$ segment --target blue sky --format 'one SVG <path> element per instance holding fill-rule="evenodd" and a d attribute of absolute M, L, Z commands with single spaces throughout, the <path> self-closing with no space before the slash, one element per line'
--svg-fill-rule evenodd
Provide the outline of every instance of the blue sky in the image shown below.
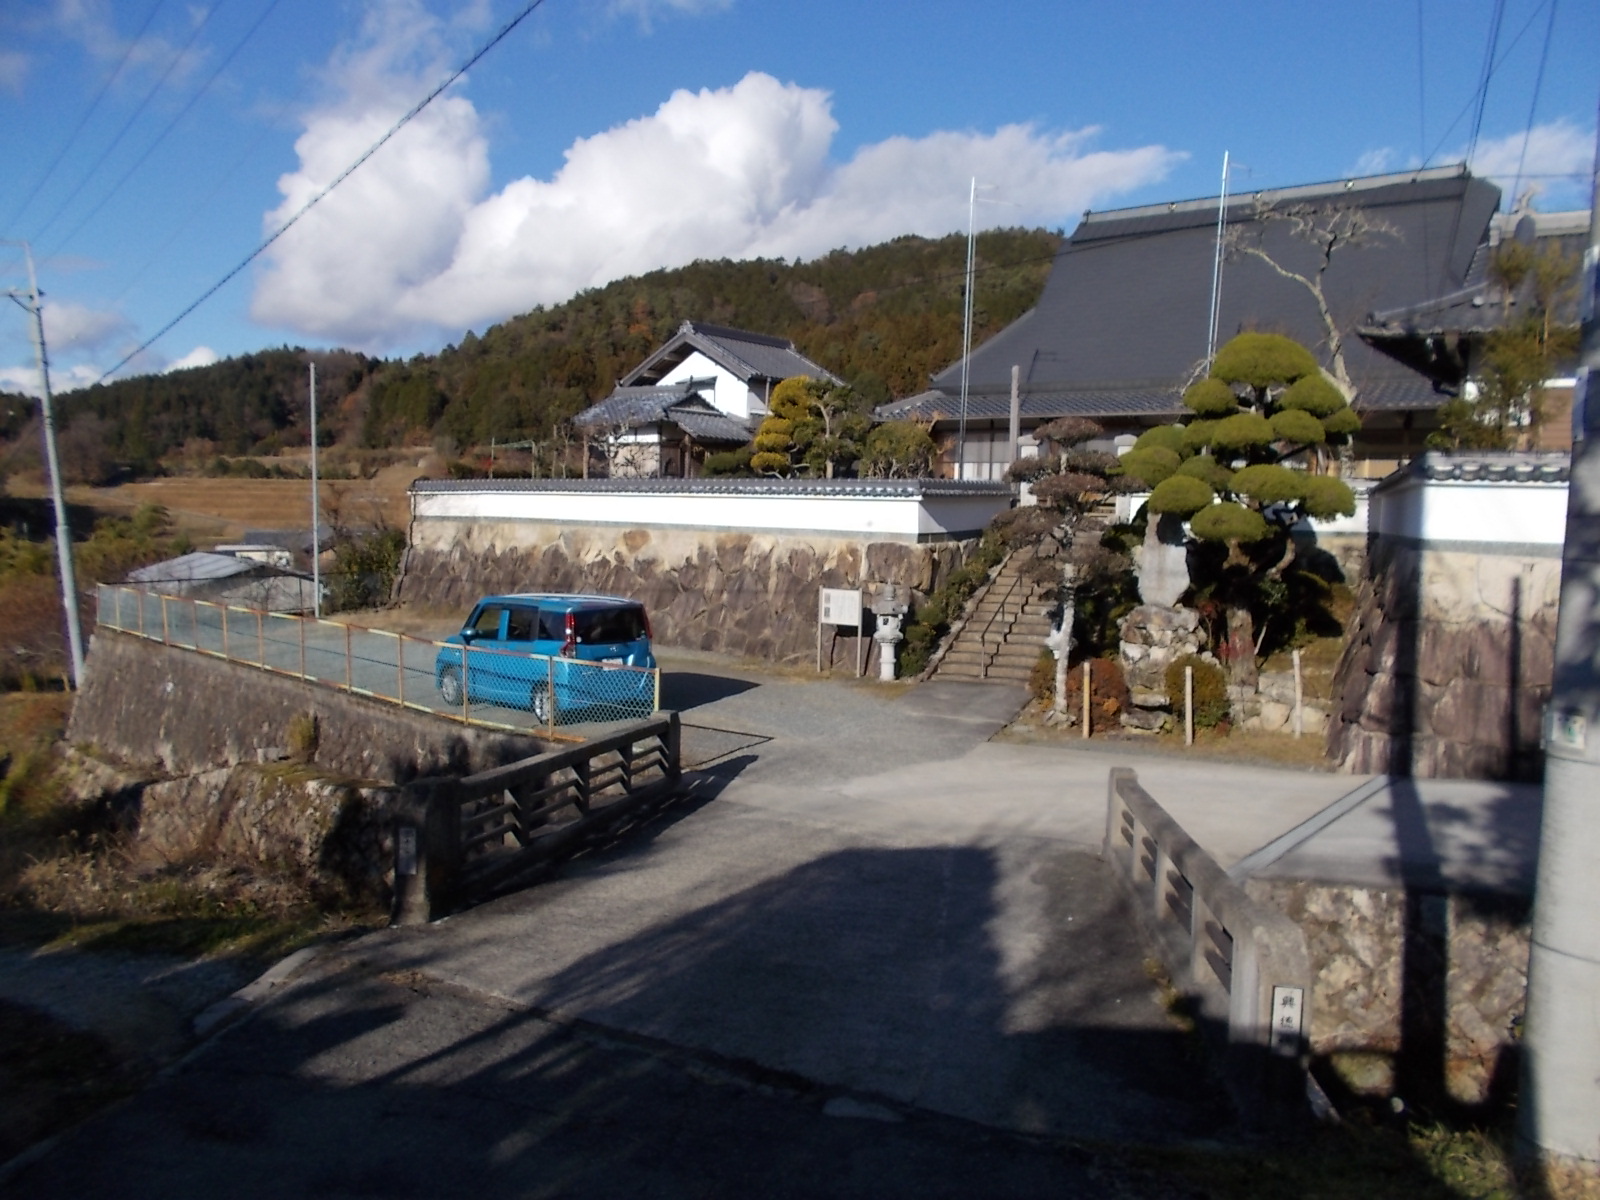
<path fill-rule="evenodd" d="M 389 356 L 431 351 L 496 321 L 621 276 L 704 257 L 810 256 L 908 233 L 936 235 L 965 229 L 970 177 L 984 185 L 978 223 L 1073 227 L 1081 211 L 1216 194 L 1223 151 L 1232 153 L 1234 190 L 1253 190 L 1461 160 L 1472 145 L 1477 93 L 1497 9 L 1493 0 L 1233 3 L 879 2 L 744 0 L 549 0 L 251 266 L 123 371 L 160 370 L 273 345 L 350 346 Z M 523 0 L 7 0 L 0 11 L 0 236 L 34 243 L 57 390 L 91 382 L 200 296 L 523 7 Z M 1599 86 L 1600 6 L 1575 0 L 1502 0 L 1496 54 L 1472 162 L 1509 192 L 1520 162 L 1544 209 L 1585 207 Z M 37 387 L 23 312 L 0 320 L 0 388 Z M 19 251 L 0 246 L 1 287 L 23 285 Z"/>

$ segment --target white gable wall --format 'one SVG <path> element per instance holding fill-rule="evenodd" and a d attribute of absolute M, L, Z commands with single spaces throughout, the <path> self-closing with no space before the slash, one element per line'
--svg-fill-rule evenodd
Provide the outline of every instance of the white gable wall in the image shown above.
<path fill-rule="evenodd" d="M 677 383 L 692 379 L 715 379 L 714 390 L 707 398 L 715 407 L 728 415 L 743 419 L 752 414 L 750 393 L 744 381 L 697 350 L 660 380 L 663 385 Z"/>

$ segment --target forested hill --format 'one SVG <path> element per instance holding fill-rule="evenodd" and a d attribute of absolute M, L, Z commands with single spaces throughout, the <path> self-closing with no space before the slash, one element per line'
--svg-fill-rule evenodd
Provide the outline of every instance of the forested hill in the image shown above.
<path fill-rule="evenodd" d="M 704 262 L 624 279 L 465 337 L 437 354 L 387 362 L 346 351 L 269 350 L 170 374 L 132 378 L 64 395 L 60 416 L 79 452 L 102 449 L 101 460 L 145 473 L 186 444 L 210 443 L 223 454 L 263 453 L 305 443 L 307 360 L 318 362 L 320 439 L 379 447 L 447 438 L 461 447 L 550 435 L 560 423 L 610 391 L 614 382 L 689 319 L 782 335 L 876 402 L 913 393 L 960 354 L 966 238 L 956 235 L 937 240 L 909 237 L 853 252 L 837 251 L 803 264 L 772 260 Z M 1001 230 L 978 237 L 974 341 L 990 336 L 1036 303 L 1061 236 L 1047 230 Z M 32 406 L 20 397 L 0 397 L 0 439 L 15 440 Z"/>

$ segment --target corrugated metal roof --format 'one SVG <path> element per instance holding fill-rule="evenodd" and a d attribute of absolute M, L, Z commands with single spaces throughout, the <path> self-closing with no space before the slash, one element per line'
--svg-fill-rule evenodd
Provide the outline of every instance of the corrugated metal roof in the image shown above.
<path fill-rule="evenodd" d="M 245 560 L 230 555 L 205 552 L 192 552 L 187 554 L 129 572 L 127 581 L 145 584 L 223 579 L 253 573 L 277 573 L 261 563 Z"/>
<path fill-rule="evenodd" d="M 491 492 L 557 493 L 744 496 L 771 495 L 796 496 L 916 497 L 933 496 L 996 496 L 1013 494 L 1014 485 L 989 481 L 934 479 L 896 480 L 856 479 L 797 479 L 731 478 L 653 479 L 614 478 L 585 480 L 573 479 L 522 480 L 518 479 L 436 480 L 418 479 L 409 489 L 416 494 Z"/>

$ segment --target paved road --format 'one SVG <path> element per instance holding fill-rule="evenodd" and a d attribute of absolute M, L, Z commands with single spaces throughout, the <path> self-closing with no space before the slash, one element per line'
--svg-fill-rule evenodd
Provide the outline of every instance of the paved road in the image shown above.
<path fill-rule="evenodd" d="M 390 930 L 336 950 L 132 1105 L 93 1123 L 11 1181 L 17 1195 L 416 1195 L 490 1188 L 513 1195 L 1041 1195 L 1163 1194 L 1155 1182 L 1125 1179 L 1081 1146 L 1233 1136 L 1219 1091 L 1163 1009 L 1121 893 L 1098 859 L 1108 766 L 1133 763 L 1144 784 L 1227 865 L 1273 843 L 1304 855 L 1324 840 L 1344 856 L 1381 853 L 1384 823 L 1364 807 L 1312 835 L 1304 833 L 1361 779 L 989 740 L 1021 703 L 1020 693 L 978 684 L 891 689 L 742 673 L 705 658 L 669 659 L 665 703 L 685 712 L 685 757 L 698 768 L 691 796 L 628 837 L 571 862 L 543 884 L 423 929 Z"/>

